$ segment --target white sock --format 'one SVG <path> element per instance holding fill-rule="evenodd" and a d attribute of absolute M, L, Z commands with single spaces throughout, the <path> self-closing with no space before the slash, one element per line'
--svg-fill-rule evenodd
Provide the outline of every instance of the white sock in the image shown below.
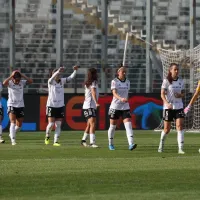
<path fill-rule="evenodd" d="M 16 133 L 20 131 L 21 129 L 22 128 L 16 125 L 15 127 L 15 131 Z"/>
<path fill-rule="evenodd" d="M 162 130 L 160 140 L 159 149 L 163 149 L 165 140 L 167 136 L 167 134 L 163 131 Z"/>
<path fill-rule="evenodd" d="M 51 122 L 47 125 L 46 130 L 46 137 L 50 137 L 50 134 L 54 124 L 54 122 Z"/>
<path fill-rule="evenodd" d="M 0 123 L 0 139 L 2 139 L 2 125 Z"/>
<path fill-rule="evenodd" d="M 131 145 L 133 144 L 133 134 L 132 123 L 130 122 L 125 122 L 124 124 L 126 131 L 127 138 L 128 140 L 128 144 Z"/>
<path fill-rule="evenodd" d="M 178 148 L 182 150 L 184 145 L 184 130 L 180 130 L 182 131 L 177 131 L 177 136 Z"/>
<path fill-rule="evenodd" d="M 10 138 L 12 143 L 15 142 L 16 135 L 15 128 L 15 124 L 14 123 L 10 123 Z"/>
<path fill-rule="evenodd" d="M 89 135 L 88 133 L 84 132 L 84 134 L 82 138 L 82 140 L 85 140 L 86 141 Z"/>
<path fill-rule="evenodd" d="M 116 126 L 117 125 L 114 125 L 110 124 L 110 126 L 108 130 L 108 137 L 109 145 L 114 145 L 114 137 Z"/>
<path fill-rule="evenodd" d="M 59 136 L 60 138 L 61 126 L 61 121 L 55 121 L 55 130 L 54 139 L 54 143 L 58 142 Z"/>
<path fill-rule="evenodd" d="M 95 144 L 95 134 L 94 133 L 90 133 L 90 144 Z"/>

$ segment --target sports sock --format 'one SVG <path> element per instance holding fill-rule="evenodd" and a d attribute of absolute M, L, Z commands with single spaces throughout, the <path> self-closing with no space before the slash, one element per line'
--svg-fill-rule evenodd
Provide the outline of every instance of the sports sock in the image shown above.
<path fill-rule="evenodd" d="M 46 137 L 50 137 L 50 134 L 54 124 L 54 122 L 49 122 L 46 128 Z"/>
<path fill-rule="evenodd" d="M 117 125 L 114 125 L 110 124 L 110 126 L 108 130 L 108 139 L 109 145 L 114 145 L 114 137 L 116 126 Z"/>
<path fill-rule="evenodd" d="M 60 136 L 61 130 L 61 121 L 55 121 L 55 130 L 54 139 L 54 143 L 57 143 Z"/>
<path fill-rule="evenodd" d="M 131 145 L 132 145 L 134 141 L 133 140 L 133 134 L 132 123 L 130 122 L 125 122 L 124 124 L 126 131 L 127 138 L 128 140 L 128 144 Z"/>
<path fill-rule="evenodd" d="M 182 150 L 184 145 L 184 132 L 182 129 L 181 131 L 177 131 L 177 136 L 178 148 Z"/>

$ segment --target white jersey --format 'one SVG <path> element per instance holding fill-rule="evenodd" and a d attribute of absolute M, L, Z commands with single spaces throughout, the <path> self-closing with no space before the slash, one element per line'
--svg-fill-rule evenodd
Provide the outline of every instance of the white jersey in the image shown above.
<path fill-rule="evenodd" d="M 23 93 L 24 93 L 23 91 L 25 84 L 26 86 L 27 80 L 20 80 L 19 84 L 15 84 L 11 79 L 8 83 L 8 99 L 7 106 L 10 106 L 18 108 L 20 107 L 24 107 L 24 102 Z"/>
<path fill-rule="evenodd" d="M 160 88 L 165 89 L 166 93 L 165 95 L 166 99 L 168 102 L 168 103 L 172 104 L 172 108 L 175 109 L 182 109 L 183 107 L 183 103 L 182 98 L 177 98 L 175 97 L 175 93 L 179 93 L 180 94 L 184 88 L 184 83 L 182 79 L 178 78 L 177 80 L 173 80 L 171 85 L 167 79 L 165 79 L 163 80 L 162 87 Z M 168 106 L 164 104 L 164 109 L 169 109 L 166 107 Z"/>
<path fill-rule="evenodd" d="M 1 98 L 1 94 L 3 87 L 2 88 L 2 83 L 0 81 L 0 108 L 2 108 Z"/>
<path fill-rule="evenodd" d="M 111 86 L 111 90 L 116 89 L 118 95 L 123 98 L 127 98 L 128 100 L 128 95 L 130 88 L 130 81 L 126 79 L 125 81 L 122 81 L 117 78 L 116 77 L 113 81 L 112 79 Z M 110 108 L 118 110 L 126 110 L 130 109 L 129 103 L 127 101 L 126 103 L 121 101 L 113 96 L 112 102 L 111 103 Z"/>
<path fill-rule="evenodd" d="M 96 105 L 92 96 L 92 93 L 91 89 L 94 88 L 96 89 L 96 98 L 98 101 L 99 95 L 98 83 L 95 81 L 93 82 L 92 83 L 90 87 L 89 85 L 88 89 L 85 84 L 85 99 L 83 105 L 83 109 L 87 109 L 92 108 L 96 109 Z"/>
<path fill-rule="evenodd" d="M 58 108 L 59 107 L 63 107 L 64 105 L 64 85 L 67 81 L 67 78 L 61 78 L 59 83 L 58 83 L 54 80 L 51 81 L 53 82 L 48 81 L 48 91 L 49 93 L 47 103 L 47 107 L 54 107 Z"/>

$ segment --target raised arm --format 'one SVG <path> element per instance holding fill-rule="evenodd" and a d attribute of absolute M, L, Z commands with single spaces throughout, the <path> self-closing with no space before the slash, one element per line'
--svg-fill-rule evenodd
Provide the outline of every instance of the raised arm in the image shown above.
<path fill-rule="evenodd" d="M 66 78 L 66 82 L 69 82 L 75 78 L 78 68 L 78 66 L 75 66 L 73 67 L 74 71 L 70 76 Z"/>
<path fill-rule="evenodd" d="M 26 80 L 28 84 L 32 84 L 33 82 L 34 81 L 30 78 L 29 78 L 23 74 L 20 75 Z"/>
<path fill-rule="evenodd" d="M 16 71 L 13 71 L 11 75 L 6 79 L 3 81 L 3 85 L 6 86 L 8 86 L 9 82 L 13 77 Z"/>

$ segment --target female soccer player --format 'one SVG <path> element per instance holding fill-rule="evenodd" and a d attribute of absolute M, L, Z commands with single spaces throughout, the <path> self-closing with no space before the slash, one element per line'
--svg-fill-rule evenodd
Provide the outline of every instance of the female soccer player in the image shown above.
<path fill-rule="evenodd" d="M 164 125 L 164 129 L 161 133 L 160 142 L 158 150 L 159 153 L 163 152 L 164 148 L 164 143 L 167 136 L 170 131 L 171 127 L 171 123 L 174 119 L 176 123 L 177 136 L 178 146 L 178 153 L 180 154 L 184 154 L 183 148 L 184 142 L 184 135 L 183 124 L 184 120 L 183 103 L 182 99 L 184 96 L 184 91 L 183 93 L 184 88 L 184 84 L 183 80 L 178 77 L 179 73 L 179 69 L 177 64 L 175 63 L 171 63 L 169 69 L 169 71 L 167 77 L 163 81 L 161 89 L 161 97 L 163 101 L 164 105 L 163 109 L 164 109 L 163 115 Z"/>
<path fill-rule="evenodd" d="M 23 91 L 24 87 L 26 84 L 30 84 L 33 82 L 32 79 L 29 78 L 21 73 L 19 73 L 21 72 L 17 70 L 12 72 L 11 76 L 4 80 L 3 85 L 8 87 L 8 100 L 7 105 L 8 109 L 8 113 L 10 121 L 10 131 L 9 129 L 10 134 L 9 134 L 11 141 L 12 145 L 16 145 L 16 134 L 19 130 L 20 131 L 24 118 L 24 106 Z"/>
<path fill-rule="evenodd" d="M 87 79 L 85 83 L 85 99 L 83 105 L 83 112 L 87 122 L 87 125 L 82 139 L 81 144 L 86 147 L 88 146 L 86 142 L 88 135 L 90 135 L 90 147 L 97 148 L 99 147 L 95 144 L 95 137 L 96 119 L 96 110 L 98 106 L 99 108 L 98 100 L 99 94 L 98 87 L 98 83 L 97 70 L 94 68 L 90 68 L 88 71 Z"/>
<path fill-rule="evenodd" d="M 114 143 L 113 144 L 115 129 L 116 129 L 117 121 L 120 117 L 122 117 L 125 128 L 129 146 L 129 150 L 134 150 L 137 146 L 137 144 L 134 144 L 133 137 L 133 133 L 131 119 L 130 107 L 128 101 L 128 93 L 130 89 L 130 82 L 126 77 L 126 68 L 122 66 L 117 70 L 117 78 L 113 79 L 111 83 L 111 88 L 113 96 L 113 98 L 109 109 L 110 125 L 108 132 L 109 149 L 111 150 L 115 150 Z"/>
<path fill-rule="evenodd" d="M 198 85 L 196 89 L 195 93 L 190 101 L 190 102 L 186 108 L 184 109 L 184 113 L 187 114 L 191 109 L 193 104 L 194 104 L 198 97 L 200 93 L 200 82 L 199 80 Z"/>
<path fill-rule="evenodd" d="M 76 75 L 76 71 L 78 70 L 78 66 L 73 66 L 74 71 L 70 76 L 65 78 L 61 78 L 60 75 L 64 71 L 64 67 L 60 67 L 59 69 L 54 69 L 48 81 L 48 93 L 47 106 L 46 104 L 47 110 L 48 124 L 46 128 L 46 132 L 45 143 L 47 146 L 50 142 L 50 134 L 52 129 L 55 123 L 55 128 L 54 141 L 53 145 L 56 146 L 60 146 L 59 142 L 58 141 L 60 135 L 61 129 L 61 124 L 64 117 L 64 84 L 65 84 L 71 81 Z"/>
<path fill-rule="evenodd" d="M 1 96 L 2 88 L 2 84 L 0 81 L 0 143 L 5 143 L 5 141 L 2 136 L 2 123 L 1 125 L 3 116 L 3 111 L 1 101 Z"/>

